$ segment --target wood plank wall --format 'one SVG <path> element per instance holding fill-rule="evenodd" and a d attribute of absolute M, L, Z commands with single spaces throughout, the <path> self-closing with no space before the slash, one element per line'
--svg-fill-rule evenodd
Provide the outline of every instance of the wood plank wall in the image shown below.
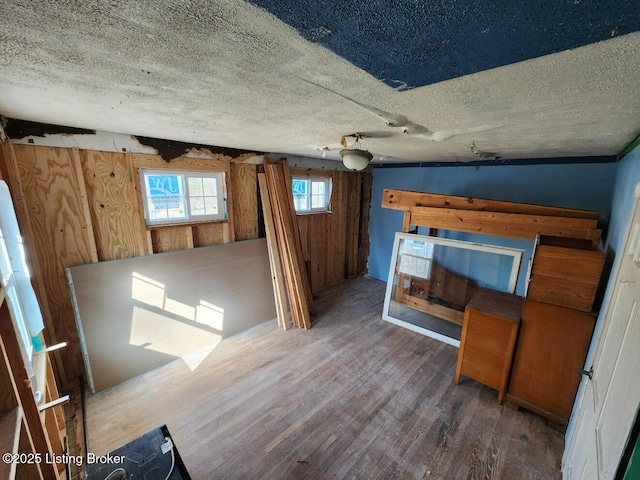
<path fill-rule="evenodd" d="M 75 385 L 84 370 L 65 271 L 66 267 L 96 262 L 258 238 L 258 211 L 256 166 L 235 161 L 231 158 L 197 159 L 182 157 L 167 163 L 158 155 L 106 152 L 4 143 L 0 143 L 0 173 L 10 186 L 33 272 L 35 288 L 45 319 L 45 340 L 50 344 L 66 341 L 68 345 L 55 359 L 58 380 L 64 388 Z M 372 175 L 368 173 L 334 172 L 291 169 L 294 174 L 330 175 L 333 180 L 332 212 L 326 214 L 298 215 L 305 259 L 310 270 L 312 290 L 317 291 L 366 272 L 369 242 L 367 229 L 371 194 Z M 144 225 L 138 171 L 140 167 L 224 171 L 226 176 L 228 203 L 228 221 L 185 226 L 148 228 Z"/>
<path fill-rule="evenodd" d="M 311 291 L 316 292 L 350 278 L 367 273 L 368 251 L 369 247 L 368 224 L 371 197 L 372 175 L 368 173 L 291 168 L 291 176 L 328 176 L 332 178 L 331 212 L 297 215 L 304 256 L 311 282 Z"/>

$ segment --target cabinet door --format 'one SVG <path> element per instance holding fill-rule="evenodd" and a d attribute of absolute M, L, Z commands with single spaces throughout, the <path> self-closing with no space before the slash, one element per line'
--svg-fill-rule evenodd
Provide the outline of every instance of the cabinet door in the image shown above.
<path fill-rule="evenodd" d="M 510 394 L 564 419 L 568 419 L 580 379 L 579 370 L 583 365 L 595 323 L 595 315 L 554 305 L 527 300 L 525 304 L 509 390 Z"/>

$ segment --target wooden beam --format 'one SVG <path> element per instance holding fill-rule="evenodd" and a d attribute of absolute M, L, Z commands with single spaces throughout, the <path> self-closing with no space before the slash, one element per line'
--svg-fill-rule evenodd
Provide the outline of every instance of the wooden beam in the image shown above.
<path fill-rule="evenodd" d="M 569 226 L 558 225 L 553 222 L 546 224 L 542 221 L 542 217 L 536 217 L 531 215 L 449 209 L 443 208 L 421 207 L 414 207 L 411 213 L 411 224 L 420 226 L 475 233 L 529 239 L 534 240 L 538 234 L 566 237 L 591 239 L 596 241 L 600 239 L 602 231 L 598 229 L 576 228 Z"/>
<path fill-rule="evenodd" d="M 436 216 L 447 216 L 454 215 L 463 219 L 467 219 L 475 221 L 483 221 L 508 224 L 513 225 L 549 227 L 568 228 L 582 230 L 593 230 L 597 229 L 597 221 L 589 219 L 584 219 L 568 217 L 543 216 L 526 214 L 463 210 L 465 209 L 456 209 L 425 207 L 411 207 L 409 211 L 413 214 L 422 214 Z"/>
<path fill-rule="evenodd" d="M 382 207 L 399 210 L 409 210 L 413 207 L 423 207 L 446 208 L 464 210 L 484 211 L 560 217 L 567 217 L 598 220 L 600 216 L 599 212 L 593 211 L 517 203 L 468 197 L 457 196 L 389 189 L 383 191 Z"/>
<path fill-rule="evenodd" d="M 268 192 L 267 180 L 264 173 L 258 173 L 258 179 L 263 210 L 265 229 L 270 260 L 271 271 L 278 323 L 282 327 L 286 330 L 291 327 L 291 322 L 287 312 L 287 300 L 280 254 L 278 248 L 274 222 L 273 212 Z"/>
<path fill-rule="evenodd" d="M 313 301 L 309 277 L 307 273 L 304 258 L 297 219 L 297 215 L 293 201 L 292 184 L 292 178 L 286 159 L 280 162 L 284 184 L 284 188 L 282 200 L 288 206 L 289 216 L 291 221 L 294 240 L 295 256 L 298 262 L 298 267 L 304 275 L 303 281 L 302 281 L 307 301 L 308 309 L 313 311 Z"/>
<path fill-rule="evenodd" d="M 286 187 L 286 183 L 281 165 L 265 163 L 265 171 L 275 217 L 276 221 L 278 241 L 283 260 L 283 264 L 287 280 L 287 287 L 292 308 L 292 315 L 297 326 L 306 329 L 311 327 L 309 312 L 309 299 L 304 282 L 307 280 L 303 264 L 300 268 L 301 256 L 295 242 L 294 221 L 291 217 L 288 199 L 290 192 Z"/>

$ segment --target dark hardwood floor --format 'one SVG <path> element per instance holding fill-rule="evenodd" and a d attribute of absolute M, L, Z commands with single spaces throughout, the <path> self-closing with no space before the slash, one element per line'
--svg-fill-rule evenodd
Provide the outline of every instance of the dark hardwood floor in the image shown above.
<path fill-rule="evenodd" d="M 381 320 L 385 284 L 361 277 L 321 292 L 315 302 L 317 313 L 312 330 L 281 330 L 273 320 L 223 341 L 196 366 L 179 360 L 87 398 L 87 422 L 89 451 L 99 455 L 109 452 L 158 426 L 166 424 L 193 479 L 476 479 L 559 479 L 564 434 L 550 428 L 545 420 L 525 411 L 513 411 L 497 403 L 497 392 L 464 377 L 457 387 L 453 382 L 458 349 Z"/>

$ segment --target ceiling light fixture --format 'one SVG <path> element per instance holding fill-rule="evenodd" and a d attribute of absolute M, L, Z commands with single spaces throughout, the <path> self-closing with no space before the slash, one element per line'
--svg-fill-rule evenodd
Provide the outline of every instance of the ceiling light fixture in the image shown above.
<path fill-rule="evenodd" d="M 365 150 L 355 148 L 353 149 L 342 149 L 340 152 L 345 167 L 350 170 L 357 171 L 361 171 L 368 167 L 370 160 L 374 157 L 371 153 Z"/>

